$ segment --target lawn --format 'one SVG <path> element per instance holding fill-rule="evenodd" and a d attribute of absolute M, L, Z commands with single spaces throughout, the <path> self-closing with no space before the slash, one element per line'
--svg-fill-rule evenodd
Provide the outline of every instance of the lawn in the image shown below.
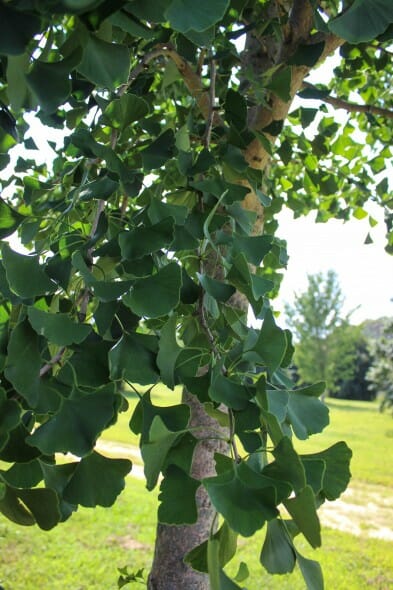
<path fill-rule="evenodd" d="M 117 568 L 127 565 L 133 570 L 144 568 L 148 571 L 152 558 L 157 492 L 147 493 L 142 482 L 128 477 L 126 489 L 112 509 L 81 509 L 68 521 L 48 533 L 37 529 L 17 527 L 0 516 L 0 582 L 5 590 L 63 590 L 67 588 L 74 590 L 116 590 Z M 318 435 L 303 447 L 308 453 L 327 446 L 338 440 L 345 439 L 354 450 L 353 473 L 355 486 L 372 485 L 388 496 L 393 474 L 393 454 L 391 450 L 393 422 L 389 414 L 380 415 L 375 404 L 333 401 L 328 402 L 331 410 L 331 425 L 323 436 Z M 387 590 L 393 586 L 393 547 L 391 542 L 348 534 L 325 528 L 323 536 L 323 548 L 315 552 L 302 543 L 298 545 L 301 552 L 320 561 L 324 571 L 326 590 L 362 590 L 367 587 L 379 590 Z M 272 590 L 304 590 L 304 585 L 300 575 L 273 577 L 267 576 L 258 562 L 263 532 L 256 539 L 240 541 L 241 551 L 234 564 L 229 564 L 230 573 L 234 573 L 241 559 L 250 566 L 251 576 L 245 583 L 248 589 L 265 588 Z M 119 443 L 135 443 L 128 430 L 129 411 L 112 429 L 110 438 Z M 166 392 L 158 390 L 155 403 L 165 403 Z M 178 399 L 178 392 L 172 394 L 174 404 Z M 135 398 L 131 398 L 131 404 L 135 405 Z"/>

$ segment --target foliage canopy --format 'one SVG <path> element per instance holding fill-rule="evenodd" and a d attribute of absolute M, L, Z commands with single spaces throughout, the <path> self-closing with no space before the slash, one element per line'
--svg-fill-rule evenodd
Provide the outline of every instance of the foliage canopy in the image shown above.
<path fill-rule="evenodd" d="M 49 529 L 70 517 L 78 506 L 112 505 L 132 464 L 124 459 L 108 459 L 95 450 L 97 438 L 128 405 L 121 385 L 126 381 L 141 397 L 129 427 L 139 435 L 148 489 L 160 484 L 159 520 L 164 524 L 191 524 L 198 518 L 195 495 L 202 486 L 222 521 L 186 559 L 196 571 L 208 572 L 212 590 L 239 587 L 223 570 L 235 551 L 237 534 L 249 536 L 266 524 L 268 530 L 260 560 L 270 573 L 290 572 L 297 562 L 309 589 L 323 588 L 320 567 L 298 553 L 293 538 L 301 532 L 313 548 L 320 545 L 319 504 L 337 498 L 348 484 L 350 451 L 343 441 L 320 453 L 298 456 L 291 437 L 305 439 L 328 424 L 328 411 L 320 400 L 321 384 L 295 390 L 285 371 L 293 352 L 290 334 L 278 326 L 267 297 L 277 291 L 280 270 L 286 263 L 285 244 L 275 236 L 275 217 L 285 202 L 298 215 L 316 209 L 320 220 L 367 216 L 363 206 L 374 186 L 374 196 L 387 210 L 393 206 L 385 175 L 375 181 L 390 154 L 389 93 L 392 70 L 389 47 L 393 18 L 390 0 L 357 0 L 339 16 L 339 2 L 290 2 L 210 0 L 115 0 L 13 0 L 0 3 L 1 102 L 0 165 L 5 170 L 17 141 L 28 150 L 36 151 L 35 132 L 22 116 L 31 110 L 43 124 L 68 134 L 52 163 L 36 164 L 33 156 L 20 155 L 4 184 L 0 208 L 1 375 L 0 460 L 9 464 L 0 471 L 0 511 L 14 522 Z M 206 434 L 206 426 L 192 423 L 189 403 L 158 408 L 138 386 L 153 387 L 159 380 L 171 388 L 181 383 L 217 422 Z M 215 474 L 194 478 L 192 457 L 200 437 L 225 440 L 232 454 L 215 453 Z M 295 93 L 357 111 L 357 121 L 342 128 L 324 108 L 301 107 L 289 114 L 289 126 L 283 125 Z M 330 86 L 310 87 L 303 79 L 316 64 L 341 45 L 341 60 Z M 353 90 L 374 107 L 352 108 L 347 99 Z M 245 300 L 262 323 L 262 329 L 248 327 Z M 18 251 L 7 239 L 17 232 L 28 253 Z M 67 464 L 56 463 L 56 453 L 69 452 L 78 457 Z M 369 148 L 360 149 L 354 134 L 359 129 Z M 182 492 L 181 511 L 172 509 L 179 488 Z M 317 131 L 311 139 L 305 130 L 314 120 Z M 283 503 L 291 518 L 281 518 L 278 506 Z M 244 52 L 233 41 L 246 36 Z"/>

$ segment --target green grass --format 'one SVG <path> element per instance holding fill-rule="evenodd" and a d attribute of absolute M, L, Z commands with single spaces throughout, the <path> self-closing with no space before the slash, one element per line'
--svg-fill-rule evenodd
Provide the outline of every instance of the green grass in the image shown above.
<path fill-rule="evenodd" d="M 127 398 L 129 406 L 127 411 L 120 414 L 115 425 L 106 430 L 101 436 L 102 440 L 137 446 L 139 443 L 139 437 L 132 432 L 129 428 L 129 421 L 137 404 L 139 399 L 136 393 L 129 389 L 127 394 Z M 156 405 L 174 405 L 180 403 L 181 397 L 181 388 L 177 386 L 173 392 L 163 385 L 159 384 L 152 389 L 151 396 L 152 402 Z M 143 388 L 138 386 L 138 391 L 143 392 Z"/>
<path fill-rule="evenodd" d="M 0 582 L 6 590 L 62 590 L 66 588 L 72 590 L 116 590 L 117 568 L 128 564 L 133 571 L 142 567 L 148 571 L 152 558 L 155 527 L 156 493 L 147 493 L 142 482 L 130 478 L 126 490 L 112 509 L 80 510 L 68 521 L 50 532 L 43 532 L 34 528 L 21 528 L 0 519 Z M 315 552 L 306 547 L 305 543 L 297 543 L 301 552 L 320 561 L 324 571 L 327 590 L 363 590 L 368 587 L 378 590 L 388 590 L 393 583 L 393 549 L 391 544 L 383 541 L 361 538 L 327 529 L 324 533 L 324 548 Z M 266 574 L 258 562 L 263 532 L 253 539 L 240 541 L 240 554 L 228 570 L 233 574 L 241 560 L 247 561 L 252 575 L 245 583 L 249 589 L 264 588 L 271 590 L 304 590 L 304 583 L 299 573 L 289 576 L 270 577 Z"/>
<path fill-rule="evenodd" d="M 377 484 L 393 488 L 393 421 L 390 413 L 379 413 L 377 403 L 329 399 L 328 404 L 330 411 L 330 424 L 322 433 L 314 436 L 306 441 L 296 443 L 297 448 L 306 453 L 311 453 L 328 447 L 338 441 L 345 440 L 354 453 L 351 463 L 351 469 L 353 480 L 373 484 Z"/>
<path fill-rule="evenodd" d="M 354 481 L 393 487 L 393 420 L 390 413 L 380 413 L 378 409 L 379 403 L 362 402 L 329 399 L 327 403 L 330 411 L 330 424 L 321 434 L 315 435 L 305 441 L 296 441 L 297 448 L 305 453 L 312 453 L 327 448 L 338 441 L 345 440 L 353 452 L 351 467 L 352 476 Z M 129 430 L 129 421 L 138 400 L 136 394 L 130 393 L 128 397 L 129 405 L 128 411 L 120 414 L 116 424 L 102 434 L 102 439 L 128 445 L 138 445 L 138 437 Z M 155 404 L 162 405 L 170 405 L 179 403 L 181 395 L 181 388 L 171 391 L 161 385 L 154 388 L 152 394 L 152 399 Z"/>
<path fill-rule="evenodd" d="M 0 516 L 0 582 L 6 590 L 65 590 L 109 590 L 117 588 L 117 567 L 128 565 L 134 570 L 144 567 L 148 572 L 151 562 L 154 542 L 157 492 L 148 493 L 142 482 L 128 477 L 126 489 L 112 509 L 80 510 L 68 521 L 48 533 L 35 528 L 18 527 Z M 338 440 L 346 440 L 354 451 L 352 469 L 358 504 L 367 501 L 361 493 L 362 487 L 374 485 L 380 498 L 390 498 L 393 481 L 393 458 L 392 447 L 393 421 L 389 414 L 379 414 L 376 404 L 330 400 L 331 424 L 324 433 L 298 445 L 302 452 L 312 452 L 329 446 Z M 393 543 L 357 536 L 325 528 L 323 532 L 323 548 L 315 552 L 299 541 L 298 548 L 302 554 L 321 562 L 324 572 L 326 590 L 363 590 L 368 587 L 378 590 L 387 590 L 393 586 Z M 264 588 L 271 590 L 304 590 L 304 583 L 299 573 L 289 576 L 272 577 L 265 574 L 258 560 L 264 531 L 254 538 L 240 541 L 240 552 L 233 564 L 229 564 L 229 570 L 233 575 L 241 559 L 250 566 L 251 576 L 245 583 L 248 589 Z M 136 439 L 128 429 L 131 408 L 103 438 L 123 444 L 136 444 Z M 179 402 L 179 391 L 169 393 L 157 387 L 154 397 L 155 403 L 170 404 Z M 135 407 L 137 396 L 130 396 L 130 406 Z"/>

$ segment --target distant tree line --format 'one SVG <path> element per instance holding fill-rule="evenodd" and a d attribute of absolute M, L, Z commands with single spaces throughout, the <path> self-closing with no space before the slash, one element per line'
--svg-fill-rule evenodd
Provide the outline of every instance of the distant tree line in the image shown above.
<path fill-rule="evenodd" d="M 308 284 L 305 291 L 295 295 L 293 303 L 285 306 L 286 322 L 293 332 L 297 345 L 291 370 L 301 384 L 323 380 L 326 384 L 326 395 L 337 398 L 368 401 L 374 400 L 377 396 L 381 398 L 381 409 L 393 405 L 393 320 L 382 318 L 378 320 L 368 320 L 357 326 L 349 324 L 351 313 L 344 315 L 343 310 L 344 298 L 337 274 L 332 269 L 325 274 L 319 273 L 308 276 Z"/>

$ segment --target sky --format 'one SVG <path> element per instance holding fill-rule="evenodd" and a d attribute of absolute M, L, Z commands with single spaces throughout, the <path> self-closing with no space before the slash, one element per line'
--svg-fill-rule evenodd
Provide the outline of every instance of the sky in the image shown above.
<path fill-rule="evenodd" d="M 339 220 L 332 219 L 325 223 L 315 223 L 315 213 L 295 220 L 291 212 L 287 211 L 280 214 L 278 236 L 286 240 L 289 257 L 289 261 L 280 290 L 280 296 L 272 304 L 277 311 L 283 311 L 284 302 L 292 304 L 294 300 L 294 293 L 302 293 L 307 287 L 307 275 L 319 272 L 326 273 L 330 268 L 337 272 L 340 285 L 345 298 L 344 313 L 355 310 L 351 316 L 351 323 L 356 325 L 367 319 L 375 319 L 385 316 L 393 316 L 393 256 L 386 253 L 384 247 L 386 242 L 382 211 L 375 205 L 370 211 L 379 222 L 374 228 L 370 228 L 367 219 L 360 220 L 354 219 L 345 223 Z M 372 244 L 364 244 L 368 232 L 374 240 Z"/>

